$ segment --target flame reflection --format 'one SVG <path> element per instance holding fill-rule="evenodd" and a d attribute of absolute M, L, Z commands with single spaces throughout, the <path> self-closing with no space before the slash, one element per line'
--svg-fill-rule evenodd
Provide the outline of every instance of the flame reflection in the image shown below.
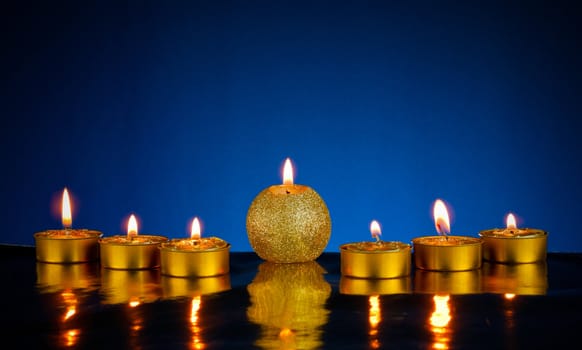
<path fill-rule="evenodd" d="M 65 309 L 64 315 L 62 316 L 61 320 L 63 328 L 61 332 L 60 342 L 62 346 L 67 347 L 73 347 L 78 343 L 79 337 L 81 333 L 80 329 L 76 328 L 71 328 L 74 326 L 70 324 L 75 314 L 76 316 L 79 302 L 76 294 L 72 290 L 68 290 L 68 289 L 61 292 L 60 295 L 62 299 L 62 305 Z"/>
<path fill-rule="evenodd" d="M 192 298 L 191 305 L 190 318 L 192 338 L 191 345 L 191 349 L 197 350 L 204 349 L 206 346 L 202 340 L 201 333 L 201 328 L 199 324 L 199 316 L 198 314 L 202 304 L 201 296 L 196 296 Z"/>
<path fill-rule="evenodd" d="M 130 298 L 127 304 L 128 306 L 127 312 L 128 311 L 130 321 L 129 328 L 129 344 L 132 349 L 141 349 L 140 339 L 141 331 L 143 327 L 144 321 L 141 308 L 139 307 L 142 303 L 138 297 L 130 297 Z"/>
<path fill-rule="evenodd" d="M 433 335 L 433 339 L 432 348 L 441 350 L 448 349 L 451 338 L 452 332 L 449 326 L 449 324 L 452 318 L 449 304 L 450 298 L 449 294 L 441 295 L 436 294 L 433 298 L 434 304 L 434 310 L 429 319 L 430 329 Z"/>
<path fill-rule="evenodd" d="M 63 322 L 66 321 L 76 314 L 77 306 L 78 301 L 76 295 L 71 291 L 63 291 L 61 294 L 64 300 L 64 303 L 66 307 L 66 312 L 64 316 L 63 317 Z"/>
<path fill-rule="evenodd" d="M 375 349 L 380 348 L 380 343 L 378 337 L 378 326 L 382 319 L 381 315 L 380 300 L 378 295 L 369 296 L 369 322 L 370 326 L 369 337 L 369 342 L 370 348 Z"/>

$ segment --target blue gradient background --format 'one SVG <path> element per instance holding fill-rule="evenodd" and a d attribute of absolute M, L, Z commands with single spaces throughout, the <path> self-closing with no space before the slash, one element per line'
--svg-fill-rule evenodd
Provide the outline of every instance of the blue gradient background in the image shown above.
<path fill-rule="evenodd" d="M 452 208 L 452 234 L 476 236 L 480 230 L 503 226 L 507 211 L 516 212 L 520 226 L 549 230 L 548 251 L 582 251 L 579 217 L 582 212 L 581 69 L 581 17 L 575 2 L 553 1 L 494 2 L 288 1 L 191 1 L 39 2 L 4 7 L 2 12 L 1 101 L 1 243 L 33 245 L 33 232 L 60 227 L 58 203 L 65 185 L 74 197 L 73 227 L 98 229 L 109 235 L 124 233 L 127 217 L 134 212 L 140 219 L 140 233 L 186 238 L 191 219 L 197 215 L 203 223 L 203 235 L 217 235 L 232 243 L 232 251 L 251 251 L 245 228 L 246 209 L 264 187 L 281 182 L 281 167 L 286 156 L 294 160 L 296 183 L 312 186 L 326 201 L 332 218 L 332 235 L 326 251 L 335 252 L 341 243 L 370 239 L 368 225 L 373 218 L 381 221 L 384 240 L 410 241 L 413 237 L 435 233 L 430 209 L 435 198 L 443 198 Z"/>

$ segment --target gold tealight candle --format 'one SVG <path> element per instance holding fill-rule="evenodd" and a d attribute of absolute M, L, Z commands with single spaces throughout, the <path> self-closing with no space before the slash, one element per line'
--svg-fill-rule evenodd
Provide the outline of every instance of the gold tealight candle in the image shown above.
<path fill-rule="evenodd" d="M 72 223 L 71 205 L 67 187 L 63 192 L 61 205 L 63 229 L 59 230 L 49 230 L 38 232 L 34 234 L 36 250 L 36 258 L 38 262 L 57 263 L 75 263 L 95 261 L 99 259 L 98 239 L 103 235 L 99 231 L 84 229 L 71 229 Z"/>
<path fill-rule="evenodd" d="M 138 229 L 137 220 L 133 214 L 129 217 L 127 235 L 118 235 L 99 239 L 100 248 L 101 264 L 104 268 L 117 269 L 126 269 L 130 270 L 137 269 L 149 269 L 158 268 L 160 264 L 159 244 L 168 241 L 167 237 L 154 235 L 138 235 Z"/>
<path fill-rule="evenodd" d="M 250 245 L 260 258 L 269 261 L 279 263 L 289 263 L 313 261 L 320 256 L 327 245 L 331 234 L 331 221 L 328 209 L 320 195 L 309 186 L 293 184 L 293 171 L 289 157 L 287 158 L 284 167 L 283 185 L 273 185 L 260 192 L 253 200 L 248 210 L 246 220 L 246 227 Z"/>
<path fill-rule="evenodd" d="M 342 275 L 360 278 L 377 278 L 382 279 L 406 276 L 410 275 L 411 246 L 405 243 L 392 241 L 390 242 L 380 240 L 381 230 L 379 223 L 374 219 L 370 225 L 370 229 L 372 236 L 377 240 L 374 242 L 360 242 L 343 244 L 340 247 L 341 271 Z"/>
<path fill-rule="evenodd" d="M 440 271 L 460 271 L 476 269 L 480 268 L 482 263 L 482 241 L 478 238 L 462 236 L 449 236 L 450 228 L 448 211 L 443 201 L 439 199 L 434 202 L 433 213 L 436 229 L 440 236 L 429 236 L 413 238 L 413 244 L 415 267 L 422 269 Z"/>
<path fill-rule="evenodd" d="M 216 237 L 201 238 L 201 230 L 198 218 L 194 218 L 191 227 L 191 239 L 174 239 L 168 242 L 164 243 L 160 246 L 161 256 L 161 271 L 163 275 L 179 277 L 205 277 L 223 275 L 229 273 L 229 254 L 230 244 L 220 238 Z"/>
<path fill-rule="evenodd" d="M 506 229 L 493 229 L 482 231 L 479 234 L 483 241 L 483 258 L 488 261 L 511 264 L 522 263 L 529 263 L 545 261 L 547 253 L 547 239 L 548 233 L 542 230 L 527 228 L 517 228 L 516 218 L 512 213 L 508 213 L 506 220 Z"/>

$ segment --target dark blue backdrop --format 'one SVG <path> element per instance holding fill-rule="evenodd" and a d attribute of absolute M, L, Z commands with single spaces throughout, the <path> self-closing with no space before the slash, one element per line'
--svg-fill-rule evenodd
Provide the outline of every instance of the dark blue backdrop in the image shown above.
<path fill-rule="evenodd" d="M 311 185 L 327 202 L 332 218 L 332 236 L 326 251 L 336 251 L 343 242 L 370 239 L 368 225 L 373 218 L 381 221 L 384 240 L 410 241 L 415 236 L 435 234 L 430 208 L 436 197 L 446 200 L 453 210 L 452 234 L 476 236 L 479 230 L 503 226 L 504 214 L 513 210 L 521 220 L 519 225 L 549 230 L 549 251 L 582 251 L 579 216 L 582 211 L 582 179 L 580 13 L 572 1 L 477 2 L 307 1 L 188 1 L 40 2 L 6 6 L 2 11 L 1 176 L 1 243 L 34 245 L 33 232 L 60 227 L 59 211 L 54 209 L 66 185 L 75 199 L 74 226 L 102 230 L 106 236 L 125 232 L 126 217 L 135 212 L 141 221 L 140 232 L 186 238 L 191 218 L 200 216 L 204 235 L 217 235 L 231 242 L 233 251 L 250 251 L 245 229 L 246 210 L 257 193 L 267 186 L 281 182 L 281 165 L 290 156 L 296 167 L 296 183 Z"/>

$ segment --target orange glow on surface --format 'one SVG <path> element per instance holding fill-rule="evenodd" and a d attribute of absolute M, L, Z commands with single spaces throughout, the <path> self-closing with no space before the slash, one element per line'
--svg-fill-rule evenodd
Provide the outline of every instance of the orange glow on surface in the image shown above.
<path fill-rule="evenodd" d="M 138 235 L 138 228 L 137 219 L 136 221 L 135 215 L 132 214 L 130 217 L 128 222 L 127 233 L 128 238 L 132 238 Z"/>
<path fill-rule="evenodd" d="M 372 237 L 379 241 L 381 233 L 381 228 L 378 222 L 379 221 L 373 220 L 370 225 L 370 230 Z"/>
<path fill-rule="evenodd" d="M 442 235 L 446 235 L 450 233 L 450 224 L 448 211 L 445 204 L 441 199 L 437 199 L 434 204 L 433 211 L 433 215 L 436 229 L 438 233 Z"/>
<path fill-rule="evenodd" d="M 291 329 L 287 328 L 284 328 L 280 331 L 279 336 L 281 339 L 287 338 L 293 335 L 293 331 Z"/>
<path fill-rule="evenodd" d="M 372 349 L 376 349 L 380 348 L 380 343 L 378 337 L 378 326 L 381 321 L 382 317 L 381 318 L 380 300 L 378 295 L 369 296 L 369 321 L 370 327 L 369 334 L 370 338 L 369 340 L 369 344 Z"/>
<path fill-rule="evenodd" d="M 63 192 L 62 199 L 61 211 L 62 213 L 62 224 L 64 228 L 70 228 L 72 225 L 72 220 L 71 207 L 69 195 L 67 188 L 65 188 Z"/>
<path fill-rule="evenodd" d="M 291 185 L 294 183 L 293 180 L 293 170 L 292 166 L 291 161 L 288 157 L 285 161 L 283 172 L 283 184 L 287 185 Z"/>
<path fill-rule="evenodd" d="M 429 321 L 434 338 L 432 348 L 442 350 L 449 349 L 450 333 L 449 324 L 452 318 L 449 304 L 450 296 L 448 295 L 436 295 L 433 297 L 434 305 L 434 310 L 431 315 Z"/>
<path fill-rule="evenodd" d="M 128 305 L 132 308 L 134 308 L 140 305 L 141 303 L 138 297 L 131 297 Z"/>
<path fill-rule="evenodd" d="M 201 306 L 201 296 L 196 296 L 192 298 L 191 307 L 190 318 L 192 337 L 191 348 L 195 350 L 204 349 L 205 345 L 202 340 L 201 335 L 201 328 L 199 325 L 199 316 L 198 314 L 200 310 Z"/>
<path fill-rule="evenodd" d="M 370 304 L 369 313 L 369 320 L 370 326 L 374 329 L 376 329 L 381 320 L 380 304 L 379 297 L 378 295 L 374 295 L 369 297 L 369 306 Z"/>
<path fill-rule="evenodd" d="M 506 221 L 506 225 L 508 229 L 513 229 L 517 228 L 516 220 L 515 216 L 511 213 L 510 212 L 507 216 Z"/>
<path fill-rule="evenodd" d="M 69 319 L 76 314 L 77 307 L 78 301 L 75 294 L 73 292 L 69 291 L 63 291 L 61 294 L 64 300 L 64 304 L 66 305 L 66 312 L 64 316 L 63 317 L 63 322 L 67 321 Z"/>
<path fill-rule="evenodd" d="M 192 222 L 191 229 L 191 239 L 195 240 L 199 240 L 201 237 L 201 228 L 199 220 L 197 217 L 195 217 Z"/>
<path fill-rule="evenodd" d="M 71 330 L 66 330 L 63 334 L 63 338 L 64 346 L 67 347 L 72 347 L 76 344 L 80 334 L 80 330 L 78 329 L 69 329 Z"/>
<path fill-rule="evenodd" d="M 448 304 L 450 297 L 449 295 L 435 295 L 433 298 L 435 306 L 435 309 L 431 316 L 430 320 L 430 324 L 435 327 L 439 327 L 440 328 L 448 326 L 451 319 L 450 313 L 450 309 Z"/>

